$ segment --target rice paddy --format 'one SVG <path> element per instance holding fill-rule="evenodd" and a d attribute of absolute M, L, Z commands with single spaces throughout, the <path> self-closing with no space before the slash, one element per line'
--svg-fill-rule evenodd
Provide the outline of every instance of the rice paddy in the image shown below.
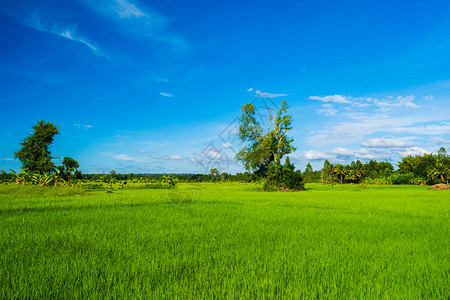
<path fill-rule="evenodd" d="M 122 298 L 385 298 L 427 298 L 448 299 L 450 295 L 450 193 L 446 191 L 429 191 L 426 186 L 381 186 L 308 184 L 305 192 L 265 193 L 257 185 L 203 183 L 199 184 L 180 184 L 173 190 L 115 190 L 111 193 L 63 188 L 9 187 L 0 187 L 0 299 L 23 298 L 85 298 L 89 299 Z"/>

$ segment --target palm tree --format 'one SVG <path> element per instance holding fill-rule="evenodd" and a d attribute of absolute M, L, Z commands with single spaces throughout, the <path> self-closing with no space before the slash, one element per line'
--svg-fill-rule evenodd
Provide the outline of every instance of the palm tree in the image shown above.
<path fill-rule="evenodd" d="M 340 177 L 340 182 L 342 185 L 343 181 L 343 177 L 346 173 L 345 167 L 341 164 L 336 164 L 333 168 L 332 173 L 334 173 L 338 176 Z"/>
<path fill-rule="evenodd" d="M 429 176 L 432 180 L 437 179 L 441 180 L 441 182 L 445 182 L 445 180 L 448 186 L 448 182 L 450 175 L 450 170 L 448 166 L 441 160 L 437 160 L 432 170 L 428 173 L 428 178 Z"/>
<path fill-rule="evenodd" d="M 345 179 L 351 181 L 353 183 L 356 179 L 356 174 L 355 170 L 351 169 L 350 168 L 345 176 Z"/>

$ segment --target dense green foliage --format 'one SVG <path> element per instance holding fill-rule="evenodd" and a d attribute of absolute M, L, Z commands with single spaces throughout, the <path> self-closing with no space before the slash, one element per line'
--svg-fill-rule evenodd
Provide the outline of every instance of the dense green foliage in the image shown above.
<path fill-rule="evenodd" d="M 243 106 L 242 109 L 243 114 L 240 119 L 239 133 L 238 136 L 241 141 L 249 144 L 239 151 L 236 156 L 236 160 L 242 162 L 246 170 L 251 171 L 255 171 L 264 175 L 267 171 L 271 163 L 279 164 L 282 158 L 296 149 L 291 145 L 294 139 L 287 137 L 287 131 L 292 129 L 292 116 L 286 114 L 287 108 L 287 103 L 283 100 L 280 108 L 277 113 L 276 117 L 270 112 L 267 120 L 269 125 L 266 131 L 256 119 L 256 111 L 254 105 L 250 103 Z"/>
<path fill-rule="evenodd" d="M 271 163 L 266 174 L 266 178 L 264 181 L 263 190 L 268 191 L 300 191 L 304 189 L 303 177 L 301 171 L 295 171 L 295 167 L 290 161 L 289 157 L 287 157 L 284 165 L 274 162 Z"/>
<path fill-rule="evenodd" d="M 428 154 L 404 157 L 398 164 L 398 170 L 394 170 L 394 166 L 389 162 L 379 162 L 372 160 L 364 164 L 360 160 L 354 161 L 347 165 L 337 164 L 332 164 L 326 159 L 322 169 L 314 171 L 309 163 L 306 168 L 304 173 L 305 181 L 309 183 L 312 182 L 333 183 L 357 183 L 380 184 L 415 184 L 420 185 L 442 183 L 448 183 L 450 176 L 450 157 L 446 152 L 445 148 L 439 148 L 438 154 Z"/>
<path fill-rule="evenodd" d="M 29 172 L 43 174 L 53 172 L 55 169 L 50 150 L 50 146 L 53 142 L 55 135 L 59 134 L 59 130 L 58 127 L 51 123 L 42 120 L 37 122 L 37 124 L 33 126 L 33 132 L 21 142 L 21 149 L 14 153 L 14 158 L 19 159 L 22 164 L 22 169 Z"/>
<path fill-rule="evenodd" d="M 265 179 L 265 183 L 263 189 L 267 191 L 273 191 L 283 189 L 290 189 L 300 190 L 303 188 L 301 172 L 294 172 L 295 167 L 289 162 L 283 166 L 281 162 L 284 156 L 296 150 L 292 145 L 293 139 L 288 137 L 287 133 L 291 128 L 292 116 L 286 114 L 287 110 L 287 104 L 284 99 L 275 117 L 271 111 L 269 111 L 267 131 L 256 119 L 256 113 L 255 106 L 251 103 L 242 106 L 242 115 L 240 119 L 240 123 L 238 136 L 241 141 L 248 144 L 237 153 L 235 159 L 242 162 L 247 171 L 255 171 L 256 175 Z"/>
<path fill-rule="evenodd" d="M 307 185 L 307 191 L 296 193 L 258 193 L 260 186 L 249 184 L 180 184 L 176 190 L 118 190 L 111 193 L 100 191 L 76 194 L 52 195 L 53 191 L 66 188 L 0 187 L 0 223 L 3 231 L 0 237 L 0 299 L 57 299 L 88 298 L 92 299 L 171 298 L 371 298 L 446 299 L 450 293 L 450 252 L 449 191 L 428 191 L 426 187 L 417 186 Z M 45 195 L 31 192 L 47 190 Z M 27 189 L 27 193 L 14 192 Z"/>

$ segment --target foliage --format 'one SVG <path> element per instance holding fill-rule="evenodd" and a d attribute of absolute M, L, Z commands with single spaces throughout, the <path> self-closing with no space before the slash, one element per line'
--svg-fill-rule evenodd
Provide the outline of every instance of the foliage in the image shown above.
<path fill-rule="evenodd" d="M 279 163 L 272 162 L 269 166 L 267 173 L 267 177 L 264 182 L 263 189 L 265 191 L 297 191 L 304 190 L 303 176 L 299 170 L 295 171 L 295 166 L 290 163 L 289 157 L 287 157 L 284 166 Z"/>
<path fill-rule="evenodd" d="M 53 141 L 55 135 L 59 134 L 58 126 L 56 126 L 52 123 L 41 120 L 37 122 L 37 124 L 33 126 L 33 132 L 21 142 L 21 149 L 14 153 L 14 158 L 19 159 L 22 164 L 22 169 L 30 172 L 43 174 L 52 172 L 56 169 L 52 159 L 51 153 L 49 148 Z"/>
<path fill-rule="evenodd" d="M 76 171 L 79 167 L 79 163 L 77 161 L 70 157 L 64 157 L 62 163 L 62 164 L 64 167 L 64 171 L 67 177 L 67 181 L 71 182 L 70 181 L 71 173 L 72 171 Z"/>
<path fill-rule="evenodd" d="M 296 149 L 292 145 L 293 139 L 288 137 L 287 133 L 291 128 L 292 116 L 286 114 L 287 110 L 287 103 L 283 100 L 280 108 L 275 117 L 272 112 L 269 112 L 268 126 L 266 131 L 256 119 L 256 111 L 254 105 L 250 103 L 242 106 L 243 115 L 241 116 L 238 136 L 241 141 L 249 144 L 237 153 L 236 160 L 242 162 L 246 170 L 250 171 L 254 171 L 258 174 L 265 176 L 268 169 L 272 162 L 277 166 L 283 157 Z"/>
<path fill-rule="evenodd" d="M 294 172 L 295 168 L 287 157 L 284 166 L 281 163 L 282 158 L 296 149 L 292 145 L 293 139 L 288 137 L 287 133 L 291 128 L 292 116 L 286 114 L 287 110 L 287 104 L 284 99 L 275 117 L 270 110 L 268 124 L 266 131 L 256 119 L 256 111 L 253 104 L 247 104 L 242 107 L 243 114 L 240 119 L 239 133 L 238 136 L 241 141 L 249 144 L 238 152 L 236 156 L 236 160 L 242 162 L 246 170 L 253 171 L 259 176 L 265 178 L 263 190 L 267 191 L 284 190 L 301 190 L 304 188 L 302 175 L 300 171 Z"/>

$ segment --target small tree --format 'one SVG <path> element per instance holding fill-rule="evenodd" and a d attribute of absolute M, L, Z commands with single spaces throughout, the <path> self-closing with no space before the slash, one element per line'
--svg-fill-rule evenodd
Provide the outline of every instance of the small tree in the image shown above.
<path fill-rule="evenodd" d="M 19 159 L 22 164 L 22 170 L 26 170 L 35 173 L 39 173 L 41 174 L 53 172 L 55 169 L 55 164 L 51 161 L 52 157 L 49 149 L 54 140 L 54 136 L 59 133 L 59 128 L 52 123 L 42 120 L 37 122 L 37 124 L 33 126 L 33 132 L 20 143 L 22 147 L 20 150 L 14 153 L 14 158 Z"/>
<path fill-rule="evenodd" d="M 79 168 L 79 164 L 77 161 L 70 157 L 64 157 L 63 160 L 62 165 L 63 163 L 65 173 L 67 176 L 68 182 L 70 182 L 71 174 L 71 172 L 77 170 L 75 169 Z"/>
<path fill-rule="evenodd" d="M 284 99 L 281 104 L 281 107 L 275 117 L 270 111 L 269 116 L 269 126 L 265 132 L 261 125 L 255 118 L 256 111 L 254 105 L 250 103 L 242 106 L 243 115 L 241 116 L 238 137 L 243 142 L 248 142 L 249 145 L 240 150 L 236 156 L 236 160 L 242 162 L 246 170 L 251 171 L 255 171 L 260 175 L 265 176 L 269 166 L 273 162 L 278 165 L 282 158 L 296 149 L 292 145 L 293 139 L 287 136 L 287 131 L 291 129 L 292 116 L 286 114 L 287 110 L 287 105 Z"/>
<path fill-rule="evenodd" d="M 216 168 L 212 168 L 214 169 L 210 169 L 210 173 L 211 179 L 213 182 L 216 181 L 220 173 L 219 172 Z"/>
<path fill-rule="evenodd" d="M 288 137 L 287 133 L 291 128 L 292 116 L 286 114 L 287 110 L 287 103 L 283 99 L 281 106 L 276 115 L 269 111 L 269 120 L 267 130 L 264 129 L 255 117 L 256 113 L 255 106 L 250 103 L 242 106 L 242 115 L 240 119 L 239 133 L 238 136 L 242 142 L 248 142 L 249 145 L 241 149 L 236 155 L 235 159 L 242 162 L 245 168 L 249 171 L 255 171 L 255 173 L 266 178 L 264 186 L 264 190 L 279 190 L 283 188 L 288 189 L 302 190 L 304 186 L 302 180 L 301 172 L 294 173 L 295 167 L 290 164 L 289 158 L 287 158 L 284 166 L 281 165 L 281 161 L 284 156 L 296 150 L 292 145 L 293 139 Z"/>

